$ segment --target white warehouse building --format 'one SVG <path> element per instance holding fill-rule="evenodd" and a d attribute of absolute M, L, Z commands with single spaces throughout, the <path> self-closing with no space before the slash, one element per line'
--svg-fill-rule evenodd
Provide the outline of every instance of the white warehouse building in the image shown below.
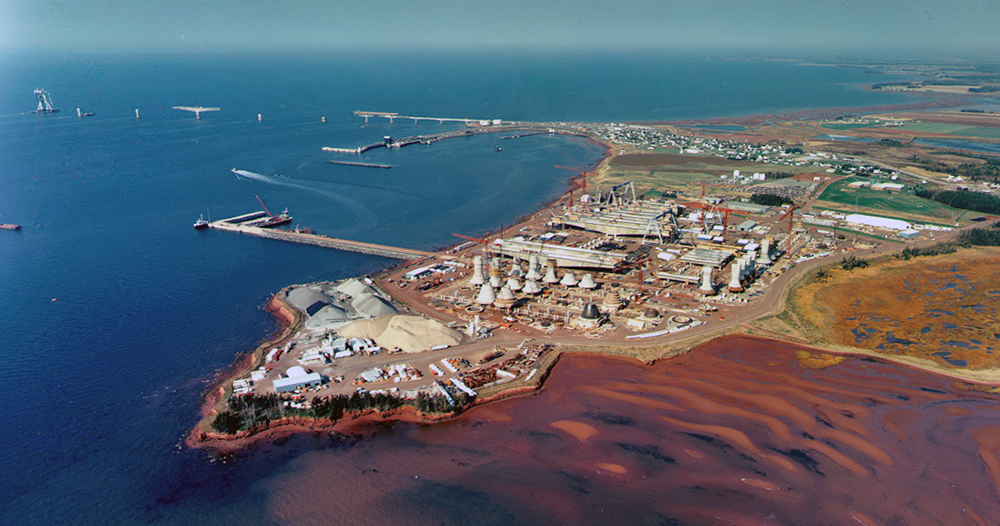
<path fill-rule="evenodd" d="M 845 217 L 845 221 L 849 223 L 887 229 L 898 230 L 906 230 L 911 228 L 910 223 L 900 220 L 860 214 L 850 214 Z"/>

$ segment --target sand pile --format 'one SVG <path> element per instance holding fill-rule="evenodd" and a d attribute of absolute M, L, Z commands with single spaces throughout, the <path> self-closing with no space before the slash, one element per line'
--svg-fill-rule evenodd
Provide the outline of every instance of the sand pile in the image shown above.
<path fill-rule="evenodd" d="M 407 352 L 415 352 L 429 350 L 432 346 L 443 345 L 457 345 L 461 340 L 462 336 L 459 332 L 449 328 L 439 321 L 412 315 L 390 315 L 371 320 L 360 320 L 352 322 L 338 331 L 343 336 L 349 338 L 369 338 L 373 340 L 380 346 L 388 350 L 399 348 Z"/>

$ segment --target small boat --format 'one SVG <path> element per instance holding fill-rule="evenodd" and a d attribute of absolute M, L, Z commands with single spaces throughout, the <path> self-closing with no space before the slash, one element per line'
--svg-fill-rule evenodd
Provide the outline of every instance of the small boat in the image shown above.
<path fill-rule="evenodd" d="M 200 215 L 198 220 L 192 225 L 196 229 L 203 229 L 208 228 L 209 224 L 209 222 L 205 220 L 203 216 L 201 215 Z"/>
<path fill-rule="evenodd" d="M 17 224 L 12 224 L 0 223 L 0 229 L 9 230 L 20 230 L 21 226 Z"/>
<path fill-rule="evenodd" d="M 496 152 L 501 152 L 502 150 L 502 148 L 501 147 L 497 147 L 493 150 Z"/>

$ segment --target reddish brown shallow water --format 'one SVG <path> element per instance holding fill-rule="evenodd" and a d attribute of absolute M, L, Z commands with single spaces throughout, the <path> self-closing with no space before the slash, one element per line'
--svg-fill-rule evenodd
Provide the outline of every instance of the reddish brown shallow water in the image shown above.
<path fill-rule="evenodd" d="M 451 423 L 434 425 L 384 424 L 372 429 L 353 447 L 326 447 L 303 454 L 285 470 L 260 484 L 267 491 L 271 520 L 286 524 L 825 524 L 998 524 L 1000 515 L 996 476 L 1000 474 L 1000 399 L 954 388 L 948 379 L 906 368 L 857 359 L 820 371 L 799 368 L 791 345 L 737 337 L 717 340 L 679 358 L 647 366 L 630 360 L 574 355 L 564 357 L 539 395 L 487 405 Z"/>

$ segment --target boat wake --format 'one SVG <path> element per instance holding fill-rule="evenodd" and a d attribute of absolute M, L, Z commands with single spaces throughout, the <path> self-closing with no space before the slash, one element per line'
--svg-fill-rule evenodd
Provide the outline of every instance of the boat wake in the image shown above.
<path fill-rule="evenodd" d="M 323 196 L 339 204 L 361 221 L 373 224 L 377 219 L 377 215 L 361 202 L 347 198 L 338 193 L 295 182 L 291 179 L 280 175 L 269 175 L 233 168 L 232 172 L 238 177 L 269 184 L 297 189 Z"/>

